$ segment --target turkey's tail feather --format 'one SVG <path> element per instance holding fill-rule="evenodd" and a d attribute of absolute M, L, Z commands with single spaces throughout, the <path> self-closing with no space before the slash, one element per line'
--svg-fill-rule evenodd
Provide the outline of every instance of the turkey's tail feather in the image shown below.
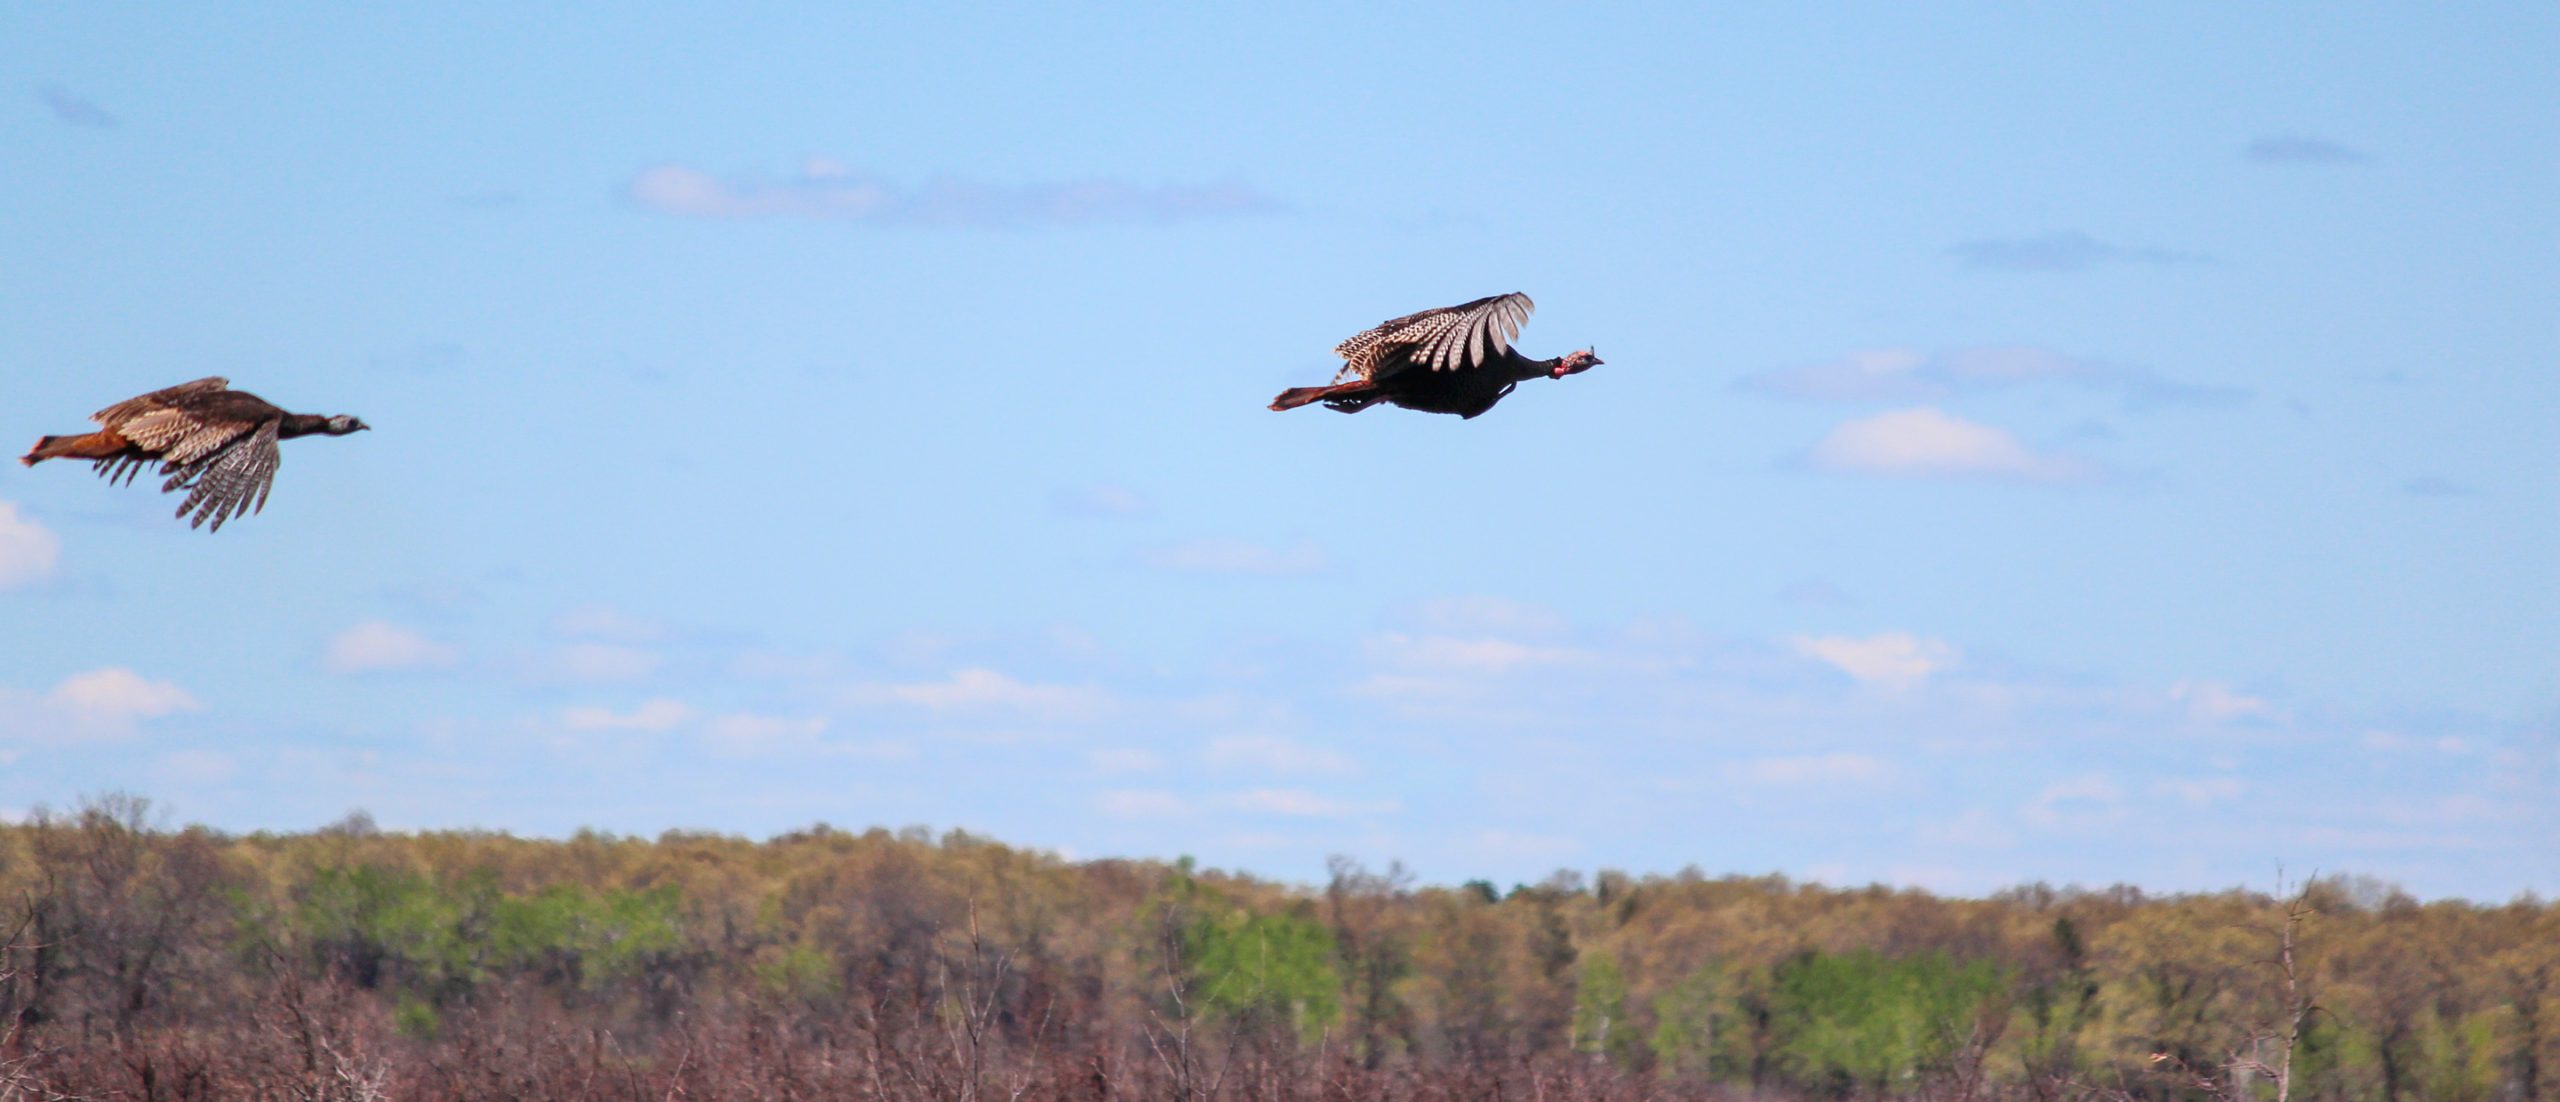
<path fill-rule="evenodd" d="M 1317 387 L 1295 387 L 1282 391 L 1267 408 L 1276 411 L 1288 410 L 1320 401 L 1341 412 L 1357 412 L 1378 400 L 1375 384 L 1364 380 Z"/>
<path fill-rule="evenodd" d="M 1292 387 L 1281 392 L 1271 403 L 1268 408 L 1275 411 L 1283 411 L 1316 402 L 1330 387 Z"/>
<path fill-rule="evenodd" d="M 20 458 L 21 464 L 30 467 L 43 460 L 57 458 L 105 459 L 122 453 L 130 443 L 118 434 L 103 431 L 73 435 L 48 435 L 40 437 L 28 453 Z"/>

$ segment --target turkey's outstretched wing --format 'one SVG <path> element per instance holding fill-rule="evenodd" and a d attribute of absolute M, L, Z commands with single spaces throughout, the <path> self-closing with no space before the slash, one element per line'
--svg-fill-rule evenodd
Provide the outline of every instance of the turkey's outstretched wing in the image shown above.
<path fill-rule="evenodd" d="M 93 464 L 93 469 L 111 485 L 129 484 L 142 468 L 150 464 L 151 456 L 129 450 L 116 456 L 97 460 Z"/>
<path fill-rule="evenodd" d="M 282 411 L 250 393 L 213 388 L 180 395 L 155 408 L 144 410 L 112 428 L 138 447 L 164 460 L 163 473 L 195 464 L 282 417 Z"/>
<path fill-rule="evenodd" d="M 209 457 L 180 470 L 163 484 L 164 493 L 184 487 L 191 490 L 174 515 L 187 518 L 192 511 L 191 527 L 200 527 L 210 518 L 214 532 L 233 516 L 262 511 L 280 461 L 278 441 L 279 422 L 271 419 L 260 423 L 253 432 L 238 435 Z"/>
<path fill-rule="evenodd" d="M 1346 361 L 1345 374 L 1375 380 L 1417 364 L 1434 371 L 1477 368 L 1500 356 L 1534 309 L 1534 302 L 1524 293 L 1484 297 L 1461 305 L 1430 310 L 1393 319 L 1342 342 L 1334 351 Z"/>
<path fill-rule="evenodd" d="M 110 406 L 92 415 L 92 420 L 110 429 L 117 429 L 124 422 L 148 412 L 175 407 L 188 397 L 228 389 L 228 379 L 221 377 L 206 377 L 128 399 Z"/>

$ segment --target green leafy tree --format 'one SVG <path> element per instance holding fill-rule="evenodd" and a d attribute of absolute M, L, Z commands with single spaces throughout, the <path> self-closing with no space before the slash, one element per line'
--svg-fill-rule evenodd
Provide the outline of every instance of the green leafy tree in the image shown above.
<path fill-rule="evenodd" d="M 1199 918 L 1184 932 L 1185 954 L 1193 975 L 1195 996 L 1211 1015 L 1249 1024 L 1286 1024 L 1302 1035 L 1310 1035 L 1333 1023 L 1338 1015 L 1341 978 L 1335 968 L 1336 947 L 1331 932 L 1302 905 L 1280 913 L 1260 914 L 1241 908 Z"/>
<path fill-rule="evenodd" d="M 1989 962 L 1961 964 L 1934 952 L 1896 961 L 1866 949 L 1841 955 L 1809 951 L 1782 965 L 1773 978 L 1772 1014 L 1779 1062 L 1801 1087 L 1842 1098 L 1861 1091 L 1878 1094 L 1908 1092 L 1925 1073 L 1944 1069 L 1972 1031 L 1977 1010 L 2004 985 L 2001 975 Z"/>
<path fill-rule="evenodd" d="M 1639 1036 L 1628 1020 L 1628 984 L 1614 954 L 1604 949 L 1594 949 L 1581 954 L 1577 978 L 1573 1027 L 1574 1049 L 1599 1056 L 1626 1067 L 1639 1049 Z"/>
<path fill-rule="evenodd" d="M 1689 974 L 1657 995 L 1652 1003 L 1655 1025 L 1649 1043 L 1658 1073 L 1670 1077 L 1705 1078 L 1720 1072 L 1716 1056 L 1734 1012 L 1726 995 L 1723 968 L 1712 963 Z"/>

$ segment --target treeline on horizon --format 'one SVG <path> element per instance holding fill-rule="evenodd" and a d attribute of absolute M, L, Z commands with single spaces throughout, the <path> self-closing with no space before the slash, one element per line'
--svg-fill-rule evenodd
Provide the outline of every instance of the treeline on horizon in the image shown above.
<path fill-rule="evenodd" d="M 2285 891 L 2167 895 L 2026 885 L 1977 900 L 1763 877 L 1561 872 L 1535 885 L 1438 887 L 1338 858 L 1324 886 L 1294 886 L 1155 860 L 1069 860 L 957 832 L 807 829 L 760 842 L 703 832 L 536 840 L 479 832 L 382 833 L 360 814 L 312 833 L 235 835 L 155 826 L 145 801 L 116 795 L 0 828 L 0 1099 L 763 1099 L 2317 1099 L 2548 1102 L 2560 1045 L 2560 907 L 2537 900 L 2422 902 L 2373 881 L 2331 875 Z"/>

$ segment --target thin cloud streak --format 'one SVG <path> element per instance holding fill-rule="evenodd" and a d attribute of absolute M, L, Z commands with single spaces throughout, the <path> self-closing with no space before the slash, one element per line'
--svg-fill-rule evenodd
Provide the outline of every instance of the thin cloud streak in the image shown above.
<path fill-rule="evenodd" d="M 2132 247 L 2103 242 L 2075 229 L 2029 237 L 1976 239 L 1955 245 L 1949 250 L 1967 268 L 2028 272 L 2075 272 L 2110 264 L 2179 265 L 2209 263 L 2211 258 L 2203 254 L 2149 247 Z"/>
<path fill-rule="evenodd" d="M 2271 135 L 2254 138 L 2243 152 L 2244 159 L 2258 164 L 2332 166 L 2366 163 L 2372 159 L 2368 155 L 2331 140 L 2297 135 Z"/>
<path fill-rule="evenodd" d="M 1079 722 L 1097 718 L 1111 709 L 1114 702 L 1109 692 L 1092 686 L 1028 683 L 986 668 L 973 667 L 957 670 L 946 680 L 909 683 L 871 683 L 848 686 L 836 693 L 840 703 L 849 707 L 900 705 L 937 713 L 981 711 L 1006 712 L 1048 722 Z"/>
<path fill-rule="evenodd" d="M 1961 651 L 1943 640 L 1921 637 L 1902 632 L 1890 632 L 1862 638 L 1843 636 L 1794 636 L 1789 642 L 1799 654 L 1829 664 L 1861 683 L 1875 684 L 1897 691 L 1911 688 L 1961 662 Z"/>
<path fill-rule="evenodd" d="M 120 119 L 90 101 L 56 85 L 45 85 L 38 90 L 37 95 L 59 120 L 72 125 L 102 129 L 118 127 Z"/>
<path fill-rule="evenodd" d="M 1128 487 L 1111 484 L 1096 484 L 1088 486 L 1058 489 L 1052 493 L 1052 503 L 1059 514 L 1072 517 L 1114 519 L 1142 517 L 1152 510 L 1145 496 Z"/>
<path fill-rule="evenodd" d="M 2248 390 L 2176 382 L 2147 369 L 2030 346 L 1972 346 L 1932 352 L 1894 347 L 1861 350 L 1829 360 L 1773 369 L 1741 378 L 1736 389 L 1800 401 L 1847 404 L 1933 402 L 1957 396 L 2043 383 L 2056 383 L 2121 394 L 2126 406 L 2138 409 L 2164 405 L 2228 405 L 2247 399 Z"/>
<path fill-rule="evenodd" d="M 329 640 L 323 659 L 323 667 L 332 674 L 350 674 L 411 671 L 452 667 L 461 659 L 459 649 L 430 639 L 416 631 L 380 620 L 369 620 L 350 627 Z"/>
<path fill-rule="evenodd" d="M 2475 492 L 2472 487 L 2437 474 L 2426 474 L 2412 478 L 2401 484 L 2400 489 L 2408 495 L 2425 498 L 2451 498 L 2472 496 Z"/>
<path fill-rule="evenodd" d="M 1283 550 L 1232 538 L 1208 538 L 1167 546 L 1144 549 L 1138 553 L 1138 560 L 1147 567 L 1170 572 L 1219 575 L 1302 576 L 1321 572 L 1329 565 L 1322 550 L 1306 542 Z"/>
<path fill-rule="evenodd" d="M 812 159 L 794 179 L 782 180 L 727 179 L 678 163 L 645 168 L 628 184 L 627 195 L 636 203 L 661 213 L 712 219 L 793 218 L 894 226 L 1018 228 L 1128 223 L 1161 223 L 1192 219 L 1266 215 L 1285 211 L 1285 204 L 1239 181 L 1149 186 L 1111 179 L 1002 185 L 946 177 L 920 187 L 903 186 L 826 159 Z"/>
<path fill-rule="evenodd" d="M 1839 473 L 1893 477 L 1958 478 L 2060 485 L 2100 481 L 2106 472 L 2091 462 L 2071 456 L 2036 452 L 2006 431 L 1949 415 L 1932 407 L 1916 407 L 1849 421 L 1833 429 L 1806 454 L 1805 462 L 1816 469 Z"/>

